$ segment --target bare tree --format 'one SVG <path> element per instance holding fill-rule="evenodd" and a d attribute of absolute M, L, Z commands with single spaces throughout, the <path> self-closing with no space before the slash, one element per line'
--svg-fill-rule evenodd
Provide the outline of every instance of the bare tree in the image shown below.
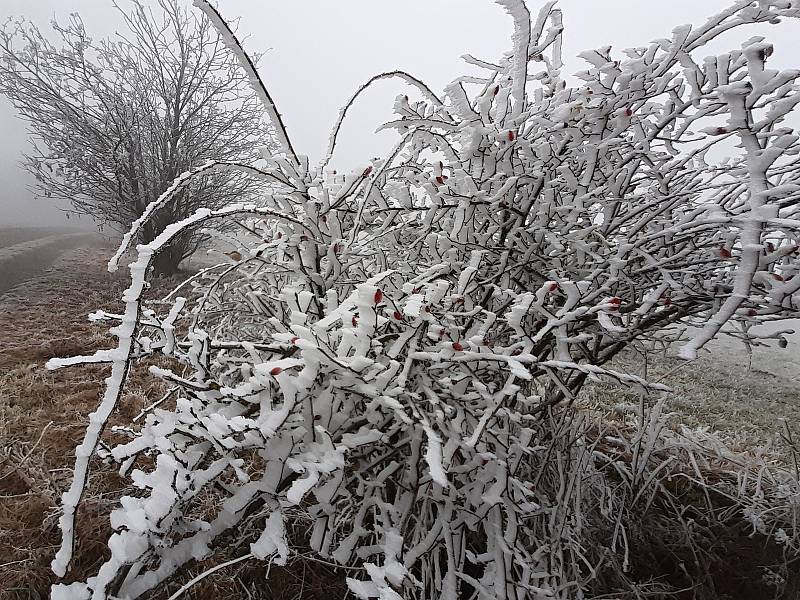
<path fill-rule="evenodd" d="M 203 16 L 189 12 L 176 0 L 158 0 L 156 11 L 134 0 L 128 11 L 115 2 L 126 28 L 113 39 L 96 42 L 87 34 L 80 16 L 73 12 L 66 25 L 51 23 L 60 48 L 34 25 L 23 21 L 9 21 L 0 33 L 0 92 L 7 96 L 31 128 L 35 149 L 26 157 L 25 166 L 36 178 L 35 191 L 40 195 L 68 201 L 75 213 L 89 215 L 100 224 L 126 231 L 152 201 L 158 198 L 179 174 L 210 158 L 249 162 L 256 158 L 259 146 L 270 144 L 270 133 L 261 117 L 259 102 L 219 35 Z M 186 187 L 139 231 L 138 242 L 150 243 L 166 224 L 181 219 L 201 207 L 218 208 L 248 193 L 250 182 L 221 173 L 212 173 Z M 155 258 L 154 269 L 161 274 L 171 273 L 196 249 L 201 238 L 193 230 L 179 236 Z"/>

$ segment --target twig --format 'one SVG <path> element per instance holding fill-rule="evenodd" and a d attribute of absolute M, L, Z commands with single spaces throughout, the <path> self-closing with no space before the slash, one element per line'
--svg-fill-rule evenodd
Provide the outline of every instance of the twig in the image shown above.
<path fill-rule="evenodd" d="M 17 469 L 22 467 L 23 465 L 30 457 L 41 442 L 46 431 L 53 423 L 53 421 L 49 421 L 42 430 L 37 440 L 29 451 L 22 459 L 16 467 Z"/>
<path fill-rule="evenodd" d="M 167 599 L 170 600 L 175 600 L 194 585 L 209 575 L 210 575 L 217 571 L 248 559 L 253 558 L 253 554 L 249 553 L 248 554 L 217 565 L 198 575 L 188 582 Z"/>

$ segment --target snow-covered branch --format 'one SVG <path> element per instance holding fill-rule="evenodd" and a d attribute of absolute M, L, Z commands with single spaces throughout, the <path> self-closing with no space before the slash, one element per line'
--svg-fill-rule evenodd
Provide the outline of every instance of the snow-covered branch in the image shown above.
<path fill-rule="evenodd" d="M 176 389 L 174 402 L 152 407 L 140 429 L 110 451 L 115 460 L 138 467 L 130 477 L 143 493 L 123 499 L 112 517 L 111 556 L 90 581 L 54 588 L 61 598 L 142 597 L 191 561 L 209 558 L 225 532 L 261 532 L 238 540 L 255 559 L 286 561 L 294 551 L 286 535 L 288 519 L 301 519 L 308 527 L 307 545 L 326 560 L 353 569 L 347 583 L 358 598 L 574 598 L 592 577 L 591 559 L 578 544 L 564 542 L 582 527 L 588 508 L 604 501 L 578 473 L 595 455 L 577 425 L 558 422 L 557 405 L 571 401 L 588 379 L 605 378 L 646 391 L 662 392 L 665 387 L 607 367 L 607 362 L 633 342 L 675 337 L 690 326 L 702 327 L 683 352 L 689 358 L 728 323 L 748 324 L 797 316 L 800 301 L 800 144 L 786 119 L 799 101 L 798 72 L 767 69 L 773 47 L 758 38 L 727 54 L 702 57 L 703 44 L 736 27 L 799 16 L 794 4 L 780 0 L 738 3 L 698 28 L 676 28 L 671 37 L 615 56 L 607 46 L 580 54 L 589 64 L 574 87 L 561 78 L 561 13 L 548 2 L 532 23 L 524 2 L 502 1 L 515 23 L 512 53 L 495 62 L 468 59 L 488 71 L 486 78 L 459 79 L 440 97 L 403 72 L 384 73 L 369 81 L 397 76 L 417 86 L 422 98 L 397 97 L 389 127 L 402 135 L 391 154 L 343 176 L 330 169 L 336 131 L 358 92 L 341 112 L 324 163 L 315 171 L 285 143 L 286 157 L 269 157 L 261 177 L 274 185 L 258 204 L 203 210 L 166 228 L 151 245 L 139 246 L 115 350 L 99 358 L 114 360 L 108 390 L 78 452 L 75 481 L 64 499 L 64 543 L 54 566 L 60 576 L 69 565 L 74 514 L 85 483 L 88 462 L 133 361 L 158 352 L 175 365 L 150 369 Z M 235 223 L 237 246 L 227 267 L 206 271 L 144 320 L 141 305 L 147 264 L 162 245 L 183 228 Z M 219 495 L 218 511 L 200 521 L 189 518 L 200 491 Z M 190 170 L 144 212 L 146 221 L 178 188 L 212 164 Z M 217 11 L 198 0 L 236 52 L 242 51 Z"/>

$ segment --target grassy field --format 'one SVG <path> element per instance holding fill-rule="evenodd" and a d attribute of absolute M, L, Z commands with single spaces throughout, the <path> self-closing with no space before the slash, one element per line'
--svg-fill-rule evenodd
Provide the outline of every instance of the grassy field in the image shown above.
<path fill-rule="evenodd" d="M 71 232 L 73 230 L 66 230 L 62 228 L 42 227 L 14 227 L 10 228 L 0 228 L 0 248 L 4 248 L 15 245 L 20 243 L 50 235 L 56 235 L 67 231 Z"/>
<path fill-rule="evenodd" d="M 96 406 L 110 368 L 101 365 L 46 371 L 43 363 L 51 357 L 85 354 L 114 344 L 106 325 L 90 323 L 86 315 L 100 308 L 113 312 L 121 308 L 120 298 L 129 281 L 125 268 L 112 275 L 105 270 L 106 261 L 113 249 L 98 239 L 91 244 L 63 252 L 53 265 L 0 297 L 0 476 L 0 600 L 49 599 L 49 586 L 54 581 L 49 565 L 61 539 L 57 526 L 59 497 L 70 481 L 75 445 L 82 439 L 87 416 Z M 247 565 L 198 584 L 185 598 L 248 598 L 249 582 L 259 579 L 259 589 L 275 598 L 329 598 L 333 589 L 345 594 L 342 578 L 332 577 L 325 568 L 309 571 L 303 563 L 290 568 L 273 570 L 269 586 L 265 584 L 264 567 Z M 90 482 L 81 507 L 75 563 L 69 577 L 82 580 L 94 573 L 107 555 L 106 542 L 111 532 L 107 517 L 121 494 L 132 492 L 118 476 L 115 469 L 98 461 L 92 466 Z M 150 398 L 157 397 L 164 391 L 141 367 L 132 373 L 127 390 L 110 424 L 129 424 Z M 154 297 L 176 285 L 177 279 L 160 281 L 146 297 Z M 113 433 L 106 433 L 106 439 L 113 439 Z"/>
<path fill-rule="evenodd" d="M 48 566 L 57 543 L 55 505 L 69 478 L 74 446 L 81 436 L 86 415 L 94 408 L 102 388 L 106 368 L 94 367 L 50 373 L 42 365 L 51 356 L 87 353 L 110 343 L 102 327 L 90 324 L 85 316 L 98 306 L 114 307 L 124 285 L 124 277 L 111 277 L 102 270 L 103 257 L 108 249 L 97 245 L 70 251 L 57 260 L 50 270 L 18 286 L 13 292 L 0 297 L 0 329 L 3 333 L 3 350 L 0 356 L 0 546 L 0 595 L 39 598 L 49 581 Z M 112 472 L 99 474 L 92 484 L 97 493 L 91 494 L 87 512 L 98 514 L 95 536 L 85 534 L 82 544 L 105 545 L 99 534 L 105 527 L 109 496 L 98 490 L 107 486 L 116 487 Z M 119 418 L 132 417 L 136 400 L 129 397 Z"/>
<path fill-rule="evenodd" d="M 682 425 L 694 429 L 701 429 L 716 433 L 733 449 L 743 451 L 755 448 L 771 448 L 778 452 L 785 451 L 782 440 L 787 428 L 800 426 L 800 384 L 754 368 L 748 370 L 741 360 L 732 361 L 708 357 L 690 363 L 670 356 L 651 357 L 645 369 L 641 355 L 629 353 L 614 361 L 614 368 L 647 377 L 670 386 L 674 392 L 666 399 L 666 407 L 670 415 L 668 422 L 676 429 Z M 640 394 L 609 383 L 595 383 L 587 386 L 580 397 L 580 404 L 584 409 L 603 414 L 604 418 L 622 420 L 636 415 L 641 401 Z"/>
<path fill-rule="evenodd" d="M 49 357 L 85 354 L 113 343 L 104 326 L 90 323 L 85 316 L 98 308 L 115 311 L 127 282 L 126 271 L 111 275 L 105 271 L 105 261 L 111 248 L 99 241 L 63 253 L 51 267 L 0 297 L 0 454 L 0 599 L 46 598 L 52 578 L 48 566 L 59 541 L 57 500 L 69 481 L 75 443 L 81 438 L 87 414 L 93 410 L 102 391 L 106 367 L 80 367 L 48 373 L 42 365 Z M 747 451 L 757 448 L 778 460 L 791 458 L 781 440 L 785 423 L 800 423 L 800 394 L 796 383 L 765 373 L 705 359 L 690 364 L 666 357 L 645 363 L 641 357 L 629 353 L 615 366 L 645 375 L 671 385 L 676 391 L 666 402 L 670 425 L 677 433 L 685 427 L 718 432 L 732 450 Z M 255 584 L 259 591 L 253 598 L 344 598 L 342 580 L 315 562 L 312 569 L 302 560 L 287 569 L 273 570 L 268 584 L 263 566 L 243 565 L 211 577 L 184 598 L 249 598 Z M 128 490 L 113 468 L 96 461 L 81 512 L 77 560 L 71 576 L 82 579 L 94 572 L 106 555 L 106 541 L 109 534 L 108 515 L 119 496 Z M 605 422 L 624 424 L 640 418 L 639 407 L 656 401 L 603 382 L 589 385 L 577 402 L 583 411 Z M 113 423 L 129 423 L 149 399 L 158 395 L 161 387 L 136 370 Z M 762 559 L 746 534 L 737 530 L 733 545 L 751 557 L 740 564 Z M 760 598 L 757 591 L 740 598 Z"/>

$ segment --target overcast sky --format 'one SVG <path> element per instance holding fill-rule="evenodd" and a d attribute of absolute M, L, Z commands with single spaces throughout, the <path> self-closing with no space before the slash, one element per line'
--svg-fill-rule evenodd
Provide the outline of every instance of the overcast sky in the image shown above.
<path fill-rule="evenodd" d="M 510 47 L 511 20 L 501 7 L 488 0 L 219 0 L 219 8 L 226 18 L 242 17 L 238 32 L 247 37 L 246 50 L 264 52 L 260 70 L 284 118 L 296 149 L 316 161 L 321 157 L 338 110 L 354 89 L 375 73 L 398 68 L 413 73 L 439 92 L 452 79 L 471 70 L 458 57 L 468 52 L 482 58 L 495 59 Z M 582 69 L 582 61 L 569 58 L 583 50 L 610 44 L 616 49 L 644 44 L 656 38 L 668 37 L 673 27 L 685 23 L 701 23 L 707 17 L 731 4 L 733 0 L 560 0 L 565 26 L 564 53 L 569 73 Z M 0 225 L 64 223 L 62 214 L 44 199 L 34 199 L 27 188 L 31 180 L 19 166 L 28 138 L 26 127 L 5 99 L 0 98 Z M 357 106 L 343 132 L 334 162 L 341 169 L 356 167 L 385 152 L 394 138 L 392 133 L 373 134 L 376 127 L 390 118 L 393 98 L 405 89 L 401 82 L 382 82 Z M 45 30 L 53 17 L 62 21 L 69 12 L 80 12 L 89 33 L 96 38 L 112 36 L 120 22 L 110 0 L 0 0 L 0 20 L 24 15 Z M 790 65 L 800 49 L 800 22 L 780 24 L 769 37 L 776 44 L 775 64 Z M 721 40 L 713 51 L 737 47 L 743 38 L 756 34 L 752 31 Z M 533 13 L 543 2 L 528 0 Z"/>

